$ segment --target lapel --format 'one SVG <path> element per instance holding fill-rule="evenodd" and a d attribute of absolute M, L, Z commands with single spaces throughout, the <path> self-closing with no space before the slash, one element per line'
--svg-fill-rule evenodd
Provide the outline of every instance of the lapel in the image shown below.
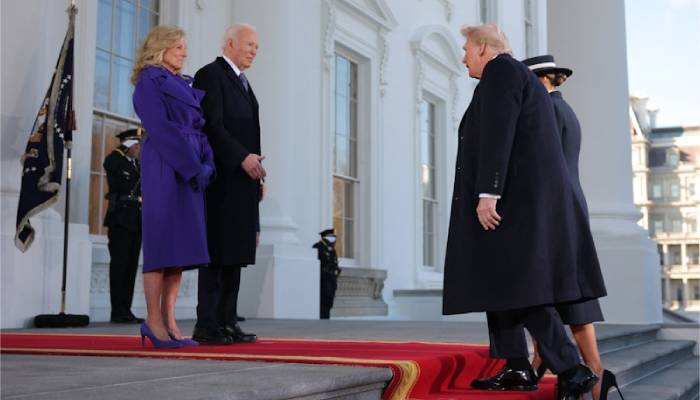
<path fill-rule="evenodd" d="M 216 61 L 218 62 L 219 66 L 223 69 L 224 73 L 228 78 L 232 80 L 234 84 L 238 89 L 246 100 L 252 104 L 257 106 L 257 103 L 254 99 L 254 95 L 252 95 L 252 88 L 250 93 L 246 91 L 239 77 L 235 73 L 229 64 L 221 57 L 217 57 Z M 249 85 L 250 88 L 250 82 Z"/>
<path fill-rule="evenodd" d="M 165 75 L 166 79 L 162 82 L 161 86 L 161 90 L 168 95 L 177 99 L 187 104 L 199 109 L 200 105 L 193 93 L 192 90 L 188 90 L 181 82 L 174 81 L 177 79 L 182 79 L 171 74 L 167 73 Z"/>

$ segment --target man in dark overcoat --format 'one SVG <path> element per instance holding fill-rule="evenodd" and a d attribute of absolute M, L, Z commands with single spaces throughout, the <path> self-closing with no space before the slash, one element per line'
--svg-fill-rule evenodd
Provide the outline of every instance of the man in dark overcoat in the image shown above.
<path fill-rule="evenodd" d="M 487 311 L 491 356 L 508 360 L 502 370 L 494 376 L 472 381 L 472 387 L 489 390 L 535 390 L 537 386 L 535 375 L 528 361 L 528 351 L 523 328 L 527 328 L 538 341 L 543 359 L 559 379 L 558 388 L 560 398 L 575 398 L 591 389 L 598 377 L 581 363 L 576 348 L 567 337 L 560 319 L 552 305 L 604 296 L 605 291 L 589 226 L 582 205 L 577 200 L 567 173 L 549 96 L 532 72 L 524 65 L 511 57 L 507 38 L 495 24 L 464 28 L 462 32 L 466 37 L 464 62 L 471 77 L 480 79 L 470 104 L 460 124 L 454 188 L 444 276 L 443 314 L 453 314 Z"/>
<path fill-rule="evenodd" d="M 206 196 L 208 241 L 211 264 L 199 269 L 197 318 L 193 338 L 203 344 L 225 344 L 256 341 L 256 336 L 242 331 L 237 321 L 237 302 L 242 268 L 255 262 L 259 233 L 259 202 L 264 195 L 263 182 L 266 173 L 261 163 L 264 158 L 261 154 L 258 102 L 244 72 L 251 66 L 256 56 L 258 47 L 257 32 L 248 24 L 237 24 L 227 29 L 222 47 L 224 56 L 203 67 L 196 73 L 193 86 L 206 92 L 202 105 L 206 122 L 204 129 L 213 150 L 217 172 L 214 182 L 208 187 Z"/>
<path fill-rule="evenodd" d="M 103 223 L 108 229 L 108 248 L 110 255 L 109 277 L 111 310 L 110 321 L 114 323 L 140 323 L 144 320 L 133 315 L 131 309 L 142 239 L 141 218 L 141 196 L 139 155 L 140 149 L 140 129 L 131 129 L 120 132 L 117 136 L 120 140 L 120 145 L 111 152 L 104 160 L 103 167 L 106 173 L 109 191 L 106 196 L 108 206 Z"/>

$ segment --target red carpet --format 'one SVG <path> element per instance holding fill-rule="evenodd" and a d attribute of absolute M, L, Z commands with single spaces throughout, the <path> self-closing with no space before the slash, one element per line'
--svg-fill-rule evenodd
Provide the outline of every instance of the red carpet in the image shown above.
<path fill-rule="evenodd" d="M 453 399 L 546 400 L 554 398 L 554 378 L 545 376 L 537 392 L 498 392 L 473 390 L 467 386 L 472 379 L 491 375 L 501 367 L 499 363 L 489 359 L 487 346 L 449 343 L 373 341 L 282 339 L 260 339 L 254 343 L 229 346 L 201 346 L 159 350 L 149 346 L 142 349 L 140 339 L 135 336 L 99 335 L 26 334 L 4 333 L 0 335 L 0 352 L 5 353 L 89 356 L 138 357 L 283 362 L 373 366 L 391 368 L 394 376 L 384 393 L 384 399 Z"/>

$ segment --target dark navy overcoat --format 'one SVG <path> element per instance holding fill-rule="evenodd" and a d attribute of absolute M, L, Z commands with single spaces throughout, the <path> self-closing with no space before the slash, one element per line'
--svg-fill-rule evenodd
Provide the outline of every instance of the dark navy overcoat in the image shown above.
<path fill-rule="evenodd" d="M 206 123 L 204 130 L 212 145 L 217 169 L 217 177 L 207 191 L 207 204 L 209 243 L 212 264 L 223 266 L 243 266 L 256 263 L 256 236 L 259 226 L 260 182 L 250 178 L 240 165 L 248 154 L 261 154 L 260 135 L 259 106 L 251 86 L 246 91 L 241 81 L 232 68 L 221 56 L 202 68 L 195 74 L 193 86 L 206 92 L 202 102 Z"/>
<path fill-rule="evenodd" d="M 202 130 L 204 121 L 200 104 L 204 92 L 192 88 L 188 80 L 161 67 L 149 66 L 140 72 L 133 96 L 134 108 L 141 121 L 146 133 L 141 152 L 142 221 L 144 272 L 169 267 L 181 267 L 190 268 L 209 262 L 205 216 L 205 204 L 204 189 L 193 186 L 192 181 L 201 175 L 213 175 L 214 165 L 212 150 Z"/>
<path fill-rule="evenodd" d="M 488 62 L 458 130 L 458 150 L 444 276 L 443 314 L 452 314 L 483 311 L 496 311 L 582 300 L 606 295 L 590 229 L 583 206 L 576 198 L 566 167 L 550 98 L 543 86 L 526 66 L 505 53 Z M 496 206 L 502 220 L 497 230 L 484 231 L 477 218 L 476 209 L 480 192 L 502 196 Z"/>
<path fill-rule="evenodd" d="M 577 200 L 583 205 L 584 210 L 588 216 L 588 207 L 579 177 L 579 157 L 582 137 L 580 124 L 574 111 L 568 103 L 564 100 L 561 91 L 551 91 L 550 95 L 554 108 L 555 117 L 560 134 L 561 144 L 571 183 Z M 581 302 L 561 304 L 556 307 L 559 314 L 565 324 L 581 324 L 604 320 L 598 299 L 593 299 Z M 598 268 L 598 264 L 594 264 L 592 268 Z"/>

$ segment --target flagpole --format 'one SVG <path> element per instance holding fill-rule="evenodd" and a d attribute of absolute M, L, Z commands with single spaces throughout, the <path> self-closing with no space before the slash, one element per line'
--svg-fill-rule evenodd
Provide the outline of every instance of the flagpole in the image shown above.
<path fill-rule="evenodd" d="M 76 0 L 71 0 L 67 11 L 69 15 L 69 27 L 64 44 L 69 43 L 69 49 L 70 58 L 67 62 L 71 63 L 69 67 L 70 75 L 64 78 L 60 75 L 54 75 L 59 79 L 63 79 L 62 85 L 70 81 L 70 95 L 67 100 L 67 119 L 63 125 L 64 130 L 62 136 L 66 153 L 66 180 L 65 203 L 64 228 L 63 263 L 60 313 L 56 315 L 46 314 L 35 316 L 34 325 L 39 328 L 54 327 L 83 327 L 89 324 L 89 315 L 66 314 L 66 290 L 69 224 L 70 218 L 70 196 L 72 173 L 72 132 L 76 129 L 75 116 L 73 109 L 74 77 L 74 68 L 73 45 L 75 26 L 75 17 L 77 13 Z M 66 56 L 63 46 L 59 60 Z M 65 72 L 65 66 L 61 64 L 61 69 Z M 60 84 L 57 82 L 53 90 Z"/>
<path fill-rule="evenodd" d="M 63 267 L 61 293 L 61 303 L 60 314 L 65 314 L 66 302 L 66 291 L 67 269 L 68 247 L 69 227 L 70 205 L 71 182 L 72 174 L 72 155 L 71 150 L 72 146 L 72 142 L 66 142 L 66 180 L 65 203 L 64 234 L 63 259 Z M 75 14 L 77 10 L 76 5 L 76 0 L 70 0 L 70 6 L 68 10 L 69 18 L 69 23 L 74 23 Z M 69 129 L 75 129 L 75 118 L 73 113 L 70 118 L 72 121 Z M 73 98 L 74 89 L 74 85 L 71 85 L 71 92 L 72 90 L 71 98 Z"/>

